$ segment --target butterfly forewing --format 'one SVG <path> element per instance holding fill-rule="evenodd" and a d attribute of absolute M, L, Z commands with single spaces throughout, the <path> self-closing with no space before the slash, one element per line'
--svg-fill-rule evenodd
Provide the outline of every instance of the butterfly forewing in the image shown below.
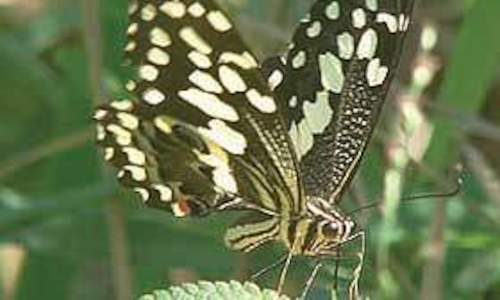
<path fill-rule="evenodd" d="M 110 159 L 127 183 L 146 196 L 150 196 L 153 187 L 161 184 L 172 190 L 172 204 L 184 207 L 196 203 L 195 207 L 204 211 L 219 204 L 221 199 L 238 198 L 273 211 L 284 209 L 298 211 L 304 210 L 300 195 L 295 157 L 278 107 L 265 79 L 259 71 L 256 59 L 246 47 L 226 14 L 210 1 L 176 0 L 133 1 L 129 9 L 130 23 L 127 32 L 126 56 L 137 71 L 137 77 L 127 83 L 127 88 L 138 100 L 128 112 L 139 124 L 132 129 L 123 127 L 115 109 L 106 105 L 97 112 L 97 119 L 104 136 L 100 143 L 106 148 L 112 148 L 115 153 L 122 153 L 124 147 L 131 147 L 141 152 L 145 162 L 137 172 L 145 172 L 145 177 L 131 172 L 130 165 L 134 165 L 126 155 L 121 159 Z M 120 133 L 109 129 L 110 125 L 119 127 L 130 133 L 130 142 L 118 141 Z"/>
<path fill-rule="evenodd" d="M 354 174 L 372 133 L 400 56 L 402 42 L 409 25 L 409 14 L 414 1 L 376 0 L 329 1 L 321 0 L 314 4 L 308 16 L 302 20 L 295 32 L 288 50 L 283 56 L 269 59 L 264 63 L 263 72 L 267 76 L 269 85 L 280 100 L 287 128 L 296 148 L 306 194 L 338 202 L 343 191 Z"/>

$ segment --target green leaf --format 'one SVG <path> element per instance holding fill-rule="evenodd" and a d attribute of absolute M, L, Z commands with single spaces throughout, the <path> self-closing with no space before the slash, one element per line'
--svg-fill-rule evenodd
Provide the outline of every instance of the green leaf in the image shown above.
<path fill-rule="evenodd" d="M 225 299 L 254 300 L 274 300 L 278 299 L 285 300 L 290 298 L 279 294 L 275 291 L 267 289 L 262 290 L 256 285 L 249 282 L 241 283 L 236 281 L 224 282 L 216 282 L 200 281 L 195 284 L 193 283 L 187 283 L 180 286 L 175 286 L 171 287 L 167 290 L 157 290 L 149 294 L 144 295 L 139 298 L 139 300 L 166 300 L 181 299 L 185 300 L 206 299 L 221 300 Z"/>

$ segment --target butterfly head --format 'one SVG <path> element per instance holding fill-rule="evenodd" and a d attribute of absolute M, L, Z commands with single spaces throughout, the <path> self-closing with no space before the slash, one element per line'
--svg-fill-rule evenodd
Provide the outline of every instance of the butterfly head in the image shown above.
<path fill-rule="evenodd" d="M 356 231 L 356 224 L 351 218 L 342 214 L 337 208 L 322 201 L 311 201 L 308 205 L 308 210 L 310 214 L 310 224 L 308 228 L 308 235 L 310 238 L 304 243 L 306 255 L 317 256 L 329 256 L 338 255 L 341 247 L 345 243 L 351 240 Z"/>

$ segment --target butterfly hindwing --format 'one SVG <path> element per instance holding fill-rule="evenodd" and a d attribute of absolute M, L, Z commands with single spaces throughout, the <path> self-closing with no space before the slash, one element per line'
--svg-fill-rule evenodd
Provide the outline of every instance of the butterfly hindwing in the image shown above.
<path fill-rule="evenodd" d="M 191 214 L 200 215 L 207 213 L 209 209 L 225 199 L 230 201 L 231 195 L 226 192 L 234 189 L 235 182 L 231 180 L 232 176 L 227 166 L 227 157 L 223 151 L 215 145 L 203 139 L 186 124 L 165 116 L 154 116 L 141 111 L 141 107 L 136 103 L 129 101 L 116 101 L 100 107 L 96 110 L 94 117 L 97 121 L 97 142 L 104 150 L 105 159 L 119 170 L 117 175 L 120 182 L 124 185 L 131 188 L 139 194 L 147 205 L 171 211 L 177 216 L 183 216 Z M 213 157 L 217 164 L 203 160 L 205 157 Z M 226 180 L 217 180 L 213 174 L 218 174 L 218 178 L 226 178 Z"/>
<path fill-rule="evenodd" d="M 283 56 L 270 58 L 263 64 L 263 71 L 271 88 L 280 100 L 287 129 L 293 141 L 298 157 L 306 194 L 338 202 L 343 191 L 354 174 L 372 133 L 399 59 L 404 36 L 408 28 L 413 1 L 377 0 L 359 0 L 345 1 L 319 0 L 314 3 L 308 16 L 302 20 L 295 32 L 289 48 Z"/>

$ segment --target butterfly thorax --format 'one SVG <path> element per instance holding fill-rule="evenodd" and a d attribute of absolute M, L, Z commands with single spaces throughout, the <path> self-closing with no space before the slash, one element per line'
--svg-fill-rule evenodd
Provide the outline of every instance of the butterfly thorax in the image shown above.
<path fill-rule="evenodd" d="M 314 197 L 310 197 L 307 202 L 306 211 L 299 215 L 290 214 L 268 215 L 256 212 L 252 212 L 240 220 L 233 226 L 228 229 L 225 236 L 226 244 L 233 249 L 248 252 L 267 242 L 280 242 L 294 255 L 311 256 L 318 257 L 323 256 L 335 255 L 342 244 L 349 240 L 353 233 L 355 224 L 350 218 L 342 214 L 339 209 L 328 202 L 322 199 Z"/>

